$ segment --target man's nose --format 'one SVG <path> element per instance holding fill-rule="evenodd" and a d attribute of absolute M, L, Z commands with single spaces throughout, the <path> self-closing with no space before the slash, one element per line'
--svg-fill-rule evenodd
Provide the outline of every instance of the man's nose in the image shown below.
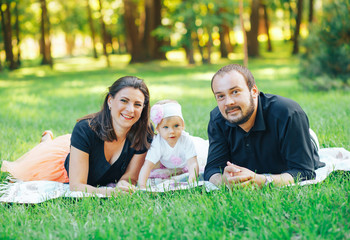
<path fill-rule="evenodd" d="M 226 97 L 226 100 L 225 105 L 231 105 L 235 103 L 235 101 L 234 97 L 233 97 L 229 95 Z"/>

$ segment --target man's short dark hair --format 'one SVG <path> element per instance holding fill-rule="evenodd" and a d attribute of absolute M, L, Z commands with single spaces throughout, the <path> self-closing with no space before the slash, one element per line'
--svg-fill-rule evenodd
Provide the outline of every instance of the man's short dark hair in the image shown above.
<path fill-rule="evenodd" d="M 230 64 L 223 67 L 216 72 L 212 78 L 211 83 L 211 87 L 213 91 L 213 81 L 217 76 L 221 76 L 228 73 L 232 71 L 235 71 L 241 74 L 244 78 L 245 79 L 249 90 L 251 90 L 255 84 L 255 80 L 252 74 L 249 69 L 241 65 L 237 64 Z"/>

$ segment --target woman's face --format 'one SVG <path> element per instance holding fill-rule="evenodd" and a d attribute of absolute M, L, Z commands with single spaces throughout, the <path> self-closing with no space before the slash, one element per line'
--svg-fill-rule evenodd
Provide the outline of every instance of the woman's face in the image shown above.
<path fill-rule="evenodd" d="M 138 89 L 131 87 L 126 87 L 121 90 L 115 94 L 114 98 L 111 96 L 109 96 L 108 101 L 108 105 L 110 109 L 112 118 L 113 126 L 116 131 L 119 129 L 125 130 L 129 130 L 139 119 L 143 110 L 144 106 L 145 97 L 143 93 Z"/>

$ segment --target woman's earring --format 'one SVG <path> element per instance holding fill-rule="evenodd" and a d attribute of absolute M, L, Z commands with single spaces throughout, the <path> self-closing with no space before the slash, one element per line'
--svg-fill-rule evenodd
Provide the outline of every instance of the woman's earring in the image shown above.
<path fill-rule="evenodd" d="M 109 110 L 111 110 L 111 106 L 109 106 Z"/>

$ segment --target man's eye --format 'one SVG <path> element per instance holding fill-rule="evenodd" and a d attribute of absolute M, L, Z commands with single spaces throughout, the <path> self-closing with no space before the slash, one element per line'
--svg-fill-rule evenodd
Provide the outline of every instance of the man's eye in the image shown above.
<path fill-rule="evenodd" d="M 233 93 L 234 94 L 238 94 L 238 90 L 234 90 Z"/>
<path fill-rule="evenodd" d="M 219 100 L 222 100 L 224 97 L 224 95 L 218 95 L 215 97 Z"/>

